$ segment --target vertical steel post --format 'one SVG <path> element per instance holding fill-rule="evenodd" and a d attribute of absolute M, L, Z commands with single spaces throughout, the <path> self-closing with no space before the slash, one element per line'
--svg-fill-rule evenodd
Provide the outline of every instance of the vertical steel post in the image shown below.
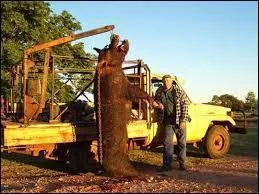
<path fill-rule="evenodd" d="M 24 57 L 23 70 L 23 74 L 22 81 L 23 87 L 22 91 L 23 95 L 23 114 L 24 124 L 28 124 L 28 119 L 26 114 L 27 110 L 27 105 L 26 107 L 27 101 L 26 90 L 27 90 L 26 86 L 26 82 L 28 75 L 28 55 L 25 51 Z"/>
<path fill-rule="evenodd" d="M 50 114 L 50 120 L 53 120 L 54 116 L 54 93 L 55 93 L 54 89 L 55 83 L 54 84 L 55 80 L 55 75 L 54 62 L 54 58 L 52 55 L 52 86 L 51 95 L 51 99 Z"/>
<path fill-rule="evenodd" d="M 138 70 L 139 82 L 139 86 L 141 90 L 142 88 L 142 82 L 141 67 L 141 62 L 139 59 L 138 64 Z M 137 100 L 139 101 L 139 106 L 138 113 L 139 121 L 141 117 L 140 118 L 141 114 L 141 99 Z"/>
<path fill-rule="evenodd" d="M 50 48 L 47 48 L 46 50 L 44 62 L 43 74 L 42 85 L 41 97 L 38 108 L 36 112 L 33 116 L 33 117 L 31 118 L 35 120 L 38 116 L 40 112 L 41 113 L 43 107 L 44 109 L 45 105 L 46 95 L 47 89 L 46 91 L 47 87 L 47 83 L 48 75 L 49 66 L 50 52 Z"/>
<path fill-rule="evenodd" d="M 13 78 L 11 78 L 11 83 L 10 94 L 10 98 L 11 110 L 10 110 L 12 114 L 14 111 L 14 110 L 13 106 L 14 108 L 13 103 Z"/>

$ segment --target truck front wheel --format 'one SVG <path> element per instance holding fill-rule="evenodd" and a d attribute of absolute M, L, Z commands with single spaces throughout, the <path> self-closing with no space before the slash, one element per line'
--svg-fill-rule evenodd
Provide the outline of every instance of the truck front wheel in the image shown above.
<path fill-rule="evenodd" d="M 208 129 L 205 139 L 204 145 L 204 149 L 205 153 L 208 157 L 215 159 L 217 158 L 221 158 L 229 151 L 230 145 L 230 137 L 228 132 L 223 126 L 219 125 L 215 125 Z"/>

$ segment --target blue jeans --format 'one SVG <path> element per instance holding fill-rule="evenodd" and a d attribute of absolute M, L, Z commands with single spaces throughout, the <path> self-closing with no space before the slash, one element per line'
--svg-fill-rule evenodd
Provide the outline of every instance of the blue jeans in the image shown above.
<path fill-rule="evenodd" d="M 164 127 L 165 132 L 163 142 L 164 147 L 163 158 L 163 166 L 165 167 L 172 168 L 173 156 L 174 152 L 174 148 L 173 141 L 174 133 L 176 134 L 178 149 L 179 147 L 178 160 L 178 161 L 180 165 L 184 165 L 186 156 L 186 129 L 181 129 L 175 125 L 169 124 L 165 124 Z"/>

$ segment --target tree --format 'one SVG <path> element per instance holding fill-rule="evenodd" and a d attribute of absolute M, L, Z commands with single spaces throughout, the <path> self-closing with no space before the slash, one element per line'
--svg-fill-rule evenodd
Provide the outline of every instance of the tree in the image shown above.
<path fill-rule="evenodd" d="M 214 95 L 212 99 L 211 103 L 215 105 L 220 105 L 221 103 L 221 101 L 219 97 L 220 96 Z"/>
<path fill-rule="evenodd" d="M 256 113 L 258 113 L 258 99 L 256 99 Z"/>
<path fill-rule="evenodd" d="M 245 105 L 245 103 L 241 100 L 240 100 L 233 96 L 228 94 L 224 94 L 220 96 L 214 95 L 212 99 L 208 104 L 217 105 L 218 105 L 230 108 L 235 111 L 239 110 L 243 110 Z"/>
<path fill-rule="evenodd" d="M 69 12 L 63 11 L 60 15 L 54 14 L 52 10 L 49 7 L 49 3 L 41 1 L 1 1 L 1 68 L 1 79 L 1 93 L 6 99 L 10 93 L 10 73 L 13 66 L 23 63 L 23 54 L 24 50 L 29 48 L 33 45 L 42 43 L 66 36 L 79 30 L 81 30 L 80 22 L 75 19 Z M 77 57 L 97 57 L 84 52 L 84 43 L 78 43 L 74 45 L 69 43 L 58 46 L 53 49 L 53 53 L 60 55 L 67 55 Z M 78 67 L 78 66 L 87 68 L 93 66 L 93 62 L 85 61 L 83 62 L 75 62 L 69 63 L 69 67 Z M 71 87 L 64 87 L 68 90 L 61 90 L 58 97 L 67 97 L 67 92 L 73 93 L 73 90 L 69 89 Z M 34 58 L 43 59 L 43 53 L 37 53 Z M 61 63 L 57 64 L 67 67 L 68 63 Z M 62 91 L 66 91 L 63 94 Z"/>
<path fill-rule="evenodd" d="M 244 102 L 231 95 L 225 94 L 226 95 L 221 95 L 220 98 L 222 101 L 223 105 L 227 105 L 226 106 L 231 108 L 233 110 L 243 110 L 244 108 Z"/>
<path fill-rule="evenodd" d="M 256 94 L 252 91 L 249 91 L 245 99 L 246 99 L 246 102 L 245 103 L 247 104 L 248 108 L 249 111 L 253 111 L 256 110 L 257 106 L 257 101 L 255 95 Z"/>

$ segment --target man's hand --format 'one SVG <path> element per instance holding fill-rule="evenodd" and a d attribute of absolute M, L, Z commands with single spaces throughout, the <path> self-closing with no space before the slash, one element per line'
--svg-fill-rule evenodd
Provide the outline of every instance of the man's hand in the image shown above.
<path fill-rule="evenodd" d="M 164 107 L 162 103 L 158 103 L 158 109 L 163 110 L 164 110 Z"/>
<path fill-rule="evenodd" d="M 164 108 L 163 104 L 162 103 L 158 103 L 155 101 L 153 101 L 153 104 L 152 104 L 154 108 L 157 108 L 163 110 Z M 146 103 L 148 103 L 147 101 Z M 144 99 L 144 101 L 145 101 L 145 100 Z"/>
<path fill-rule="evenodd" d="M 185 129 L 186 125 L 186 123 L 184 122 L 180 122 L 180 129 Z"/>
<path fill-rule="evenodd" d="M 158 107 L 158 103 L 155 101 L 153 101 L 153 107 L 156 108 Z"/>
<path fill-rule="evenodd" d="M 150 108 L 157 108 L 158 106 L 158 105 L 154 100 L 152 104 L 151 104 L 147 101 L 149 100 L 144 99 L 143 100 L 146 104 L 150 105 Z"/>

